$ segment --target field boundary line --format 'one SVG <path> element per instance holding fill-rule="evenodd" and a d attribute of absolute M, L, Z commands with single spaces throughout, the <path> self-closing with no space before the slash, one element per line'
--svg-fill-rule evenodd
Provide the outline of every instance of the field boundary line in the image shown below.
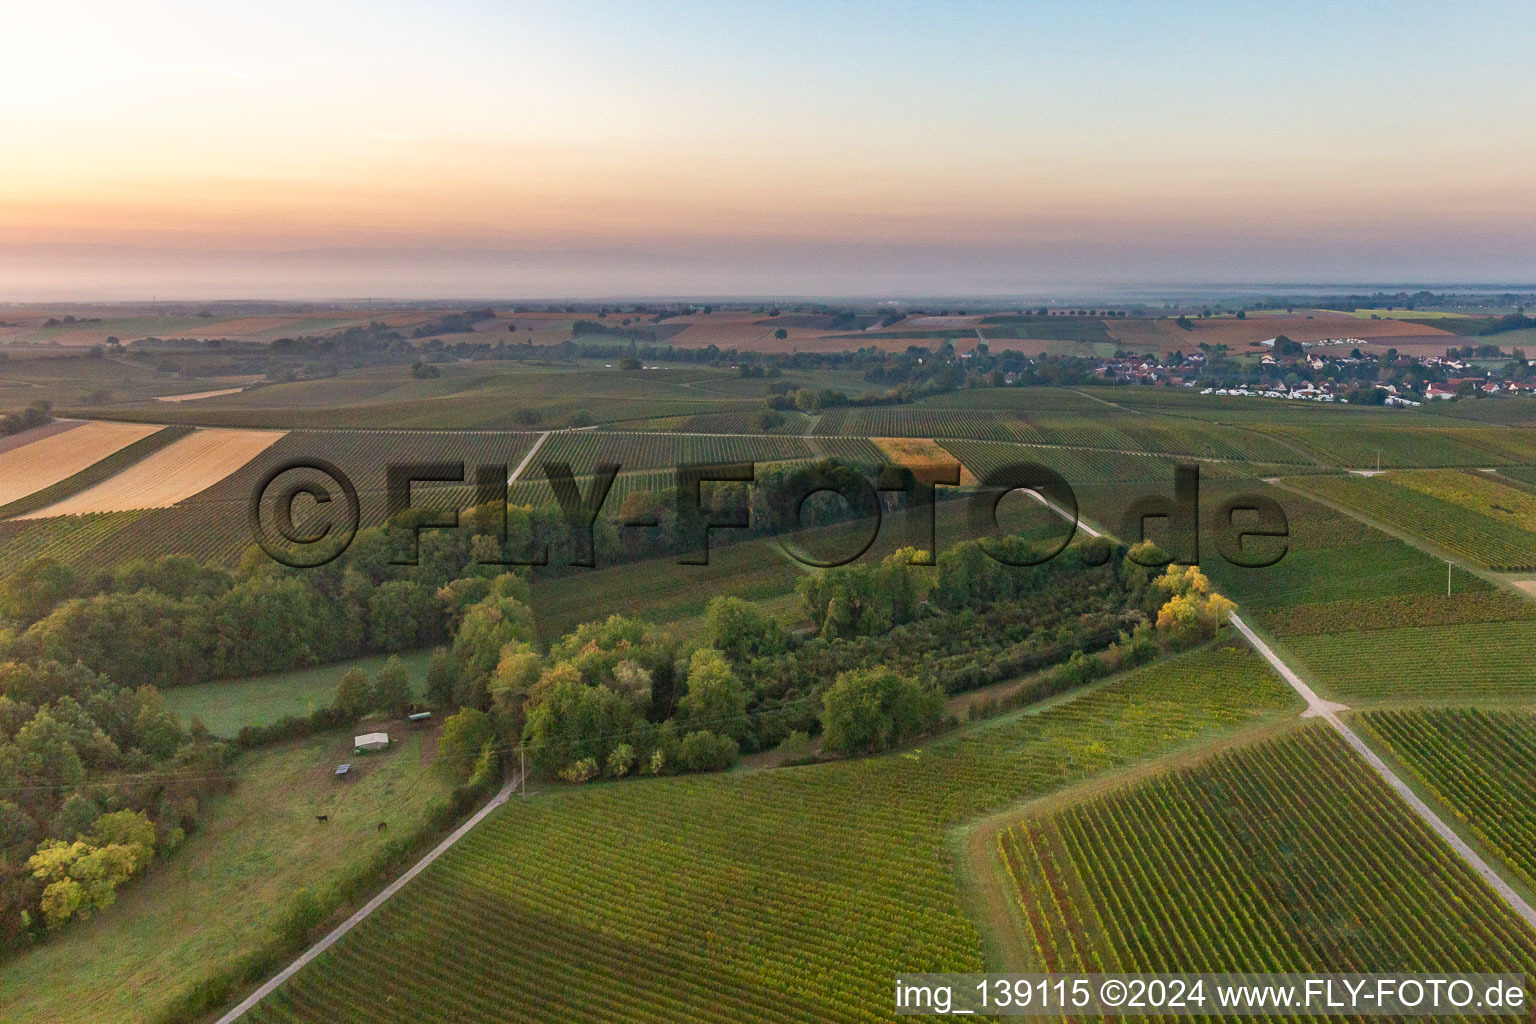
<path fill-rule="evenodd" d="M 1394 790 L 1423 821 L 1532 928 L 1536 930 L 1536 910 L 1480 855 L 1435 812 L 1357 733 L 1339 718 L 1338 713 L 1344 706 L 1321 699 L 1235 612 L 1230 617 L 1230 622 L 1254 648 L 1309 705 L 1305 716 L 1322 718 L 1354 749 L 1390 788 Z"/>
<path fill-rule="evenodd" d="M 509 476 L 507 483 L 510 484 L 516 482 L 537 453 L 551 435 L 552 431 L 545 431 L 539 437 L 518 465 Z"/>
<path fill-rule="evenodd" d="M 457 843 L 492 812 L 506 803 L 521 782 L 519 774 L 506 782 L 487 804 L 462 824 L 419 861 L 336 928 L 304 952 L 287 967 L 259 987 L 242 1001 L 218 1019 L 214 1024 L 232 1024 L 353 929 Z"/>

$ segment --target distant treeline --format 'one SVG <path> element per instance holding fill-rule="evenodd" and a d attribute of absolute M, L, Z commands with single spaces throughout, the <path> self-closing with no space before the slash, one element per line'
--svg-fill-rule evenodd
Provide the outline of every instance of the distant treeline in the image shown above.
<path fill-rule="evenodd" d="M 0 435 L 8 436 L 43 425 L 52 421 L 51 404 L 45 400 L 30 404 L 22 411 L 0 413 Z"/>
<path fill-rule="evenodd" d="M 1486 336 L 1529 328 L 1536 327 L 1536 319 L 1518 312 L 1497 318 L 1478 331 L 1479 336 Z"/>

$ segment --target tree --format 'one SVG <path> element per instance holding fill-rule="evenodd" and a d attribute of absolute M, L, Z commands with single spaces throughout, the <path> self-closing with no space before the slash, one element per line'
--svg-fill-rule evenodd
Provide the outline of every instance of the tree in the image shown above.
<path fill-rule="evenodd" d="M 359 667 L 352 667 L 341 677 L 332 706 L 335 710 L 353 721 L 361 718 L 369 712 L 373 706 L 374 688 L 370 683 L 366 671 Z"/>
<path fill-rule="evenodd" d="M 156 841 L 155 826 L 142 811 L 122 810 L 99 816 L 91 827 L 86 838 L 89 843 L 98 847 L 117 845 L 128 849 L 131 859 L 131 871 L 135 873 L 147 866 L 153 855 Z"/>
<path fill-rule="evenodd" d="M 630 743 L 620 743 L 610 752 L 606 765 L 608 775 L 613 778 L 620 779 L 626 776 L 634 768 L 637 758 L 635 750 Z"/>
<path fill-rule="evenodd" d="M 616 745 L 627 741 L 635 720 L 633 706 L 629 701 L 604 685 L 586 685 L 567 673 L 529 710 L 523 734 L 530 758 L 537 770 L 555 774 L 578 761 L 589 758 L 602 766 Z"/>
<path fill-rule="evenodd" d="M 513 642 L 505 646 L 489 684 L 489 690 L 498 707 L 508 710 L 519 709 L 532 692 L 540 674 L 541 660 L 530 644 L 523 642 Z"/>
<path fill-rule="evenodd" d="M 731 767 L 739 756 L 739 746 L 734 739 L 706 730 L 697 730 L 686 735 L 679 746 L 678 757 L 687 770 L 696 772 L 711 771 L 722 771 Z"/>
<path fill-rule="evenodd" d="M 97 847 L 83 841 L 68 844 L 50 839 L 29 860 L 27 866 L 35 878 L 47 882 L 40 901 L 40 908 L 50 929 L 60 927 L 75 915 L 87 919 L 94 910 L 108 908 L 115 900 L 116 889 L 135 872 L 135 854 L 128 847 L 116 844 Z"/>
<path fill-rule="evenodd" d="M 426 690 L 428 702 L 435 708 L 442 709 L 451 706 L 452 699 L 458 676 L 454 660 L 445 649 L 437 648 L 430 657 L 426 674 Z"/>
<path fill-rule="evenodd" d="M 23 851 L 31 848 L 36 839 L 37 831 L 36 823 L 20 806 L 8 799 L 0 799 L 0 861 L 19 862 L 18 855 Z"/>
<path fill-rule="evenodd" d="M 822 697 L 823 746 L 828 752 L 848 755 L 878 752 L 935 728 L 943 716 L 943 698 L 913 679 L 898 675 L 886 667 L 842 672 Z"/>
<path fill-rule="evenodd" d="M 709 602 L 706 613 L 705 643 L 718 650 L 733 662 L 739 664 L 754 658 L 778 656 L 788 648 L 788 638 L 780 624 L 754 604 L 736 597 L 718 597 Z"/>
<path fill-rule="evenodd" d="M 83 782 L 85 775 L 84 764 L 71 742 L 70 730 L 45 709 L 39 711 L 17 733 L 16 741 L 22 773 L 35 784 L 60 789 L 76 786 Z"/>
<path fill-rule="evenodd" d="M 679 719 L 682 726 L 709 730 L 739 740 L 746 734 L 748 727 L 745 690 L 723 655 L 718 651 L 707 647 L 696 650 L 690 660 L 685 693 L 679 702 Z"/>
<path fill-rule="evenodd" d="M 637 713 L 643 714 L 650 707 L 653 696 L 653 674 L 635 661 L 626 659 L 618 662 L 611 671 L 612 687 L 616 692 L 625 697 L 634 705 Z"/>
<path fill-rule="evenodd" d="M 797 591 L 806 610 L 822 637 L 829 639 L 881 635 L 894 626 L 910 620 L 916 608 L 916 594 L 907 565 L 910 548 L 890 555 L 878 566 L 850 565 L 828 569 L 818 576 L 804 576 L 797 585 Z"/>
<path fill-rule="evenodd" d="M 774 331 L 774 338 L 778 340 L 784 340 L 788 338 L 787 330 L 783 328 L 779 328 Z"/>
<path fill-rule="evenodd" d="M 494 594 L 469 608 L 454 640 L 451 650 L 460 668 L 460 686 L 458 692 L 471 694 L 484 688 L 499 661 L 502 649 L 508 644 L 517 641 L 532 642 L 535 638 L 532 613 L 528 607 L 511 597 Z"/>
<path fill-rule="evenodd" d="M 391 656 L 376 677 L 373 692 L 373 706 L 389 716 L 398 717 L 408 714 L 413 702 L 412 686 L 408 670 L 398 656 Z"/>
<path fill-rule="evenodd" d="M 782 413 L 772 407 L 768 407 L 751 414 L 750 424 L 755 430 L 766 433 L 770 432 L 784 423 L 785 419 Z"/>
<path fill-rule="evenodd" d="M 458 781 L 468 781 L 484 749 L 495 744 L 495 734 L 493 724 L 489 716 L 478 709 L 466 708 L 448 718 L 444 723 L 438 746 L 437 764 Z"/>
<path fill-rule="evenodd" d="M 74 594 L 77 583 L 73 570 L 51 558 L 43 557 L 32 560 L 6 575 L 0 583 L 0 616 L 28 625 L 47 615 L 58 604 Z"/>
<path fill-rule="evenodd" d="M 1227 620 L 1236 607 L 1234 603 L 1218 593 L 1211 592 L 1208 579 L 1196 566 L 1181 567 L 1170 565 L 1165 573 L 1156 580 L 1158 588 L 1171 595 L 1159 610 L 1156 622 L 1157 629 L 1178 643 L 1213 636 L 1217 627 Z"/>
<path fill-rule="evenodd" d="M 132 733 L 138 748 L 157 758 L 168 758 L 175 754 L 183 741 L 184 737 L 178 717 L 167 706 L 161 693 L 153 686 L 141 686 L 134 693 L 134 702 L 139 706 L 132 723 Z"/>
<path fill-rule="evenodd" d="M 74 793 L 65 799 L 62 805 L 50 824 L 49 831 L 51 835 L 68 840 L 78 839 L 91 829 L 100 814 L 100 808 L 93 799 L 82 793 Z"/>
<path fill-rule="evenodd" d="M 100 817 L 87 835 L 70 842 L 51 840 L 44 842 L 27 862 L 27 868 L 35 878 L 46 883 L 39 904 L 49 928 L 57 928 L 74 916 L 89 917 L 93 910 L 106 908 L 114 902 L 117 887 L 148 864 L 153 854 L 155 841 L 155 827 L 142 812 L 124 810 Z"/>
<path fill-rule="evenodd" d="M 368 603 L 370 641 L 377 650 L 400 651 L 414 649 L 436 641 L 442 637 L 443 608 L 438 599 L 436 590 L 421 583 L 403 580 L 385 582 L 376 588 Z"/>
<path fill-rule="evenodd" d="M 549 661 L 554 664 L 565 663 L 573 667 L 587 685 L 605 685 L 617 692 L 623 691 L 636 698 L 646 682 L 633 676 L 621 681 L 615 674 L 621 662 L 631 661 L 649 674 L 649 685 L 665 709 L 670 709 L 673 701 L 672 680 L 675 645 L 670 635 L 649 622 L 612 614 L 607 620 L 585 623 L 549 646 Z"/>

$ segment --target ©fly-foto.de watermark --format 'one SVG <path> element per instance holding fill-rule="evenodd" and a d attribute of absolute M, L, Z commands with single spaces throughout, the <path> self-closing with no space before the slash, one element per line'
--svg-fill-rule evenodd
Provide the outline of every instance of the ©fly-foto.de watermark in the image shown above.
<path fill-rule="evenodd" d="M 1524 974 L 1514 973 L 1427 973 L 1077 974 L 1050 974 L 908 974 L 894 978 L 893 1009 L 897 1015 L 958 1016 L 977 1014 L 1000 1016 L 1295 1016 L 1528 1016 Z"/>

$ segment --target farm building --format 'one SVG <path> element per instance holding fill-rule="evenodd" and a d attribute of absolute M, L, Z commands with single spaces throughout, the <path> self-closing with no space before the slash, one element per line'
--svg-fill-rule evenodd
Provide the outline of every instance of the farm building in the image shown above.
<path fill-rule="evenodd" d="M 354 736 L 354 748 L 359 751 L 374 751 L 386 749 L 390 744 L 388 733 L 376 732 Z"/>

